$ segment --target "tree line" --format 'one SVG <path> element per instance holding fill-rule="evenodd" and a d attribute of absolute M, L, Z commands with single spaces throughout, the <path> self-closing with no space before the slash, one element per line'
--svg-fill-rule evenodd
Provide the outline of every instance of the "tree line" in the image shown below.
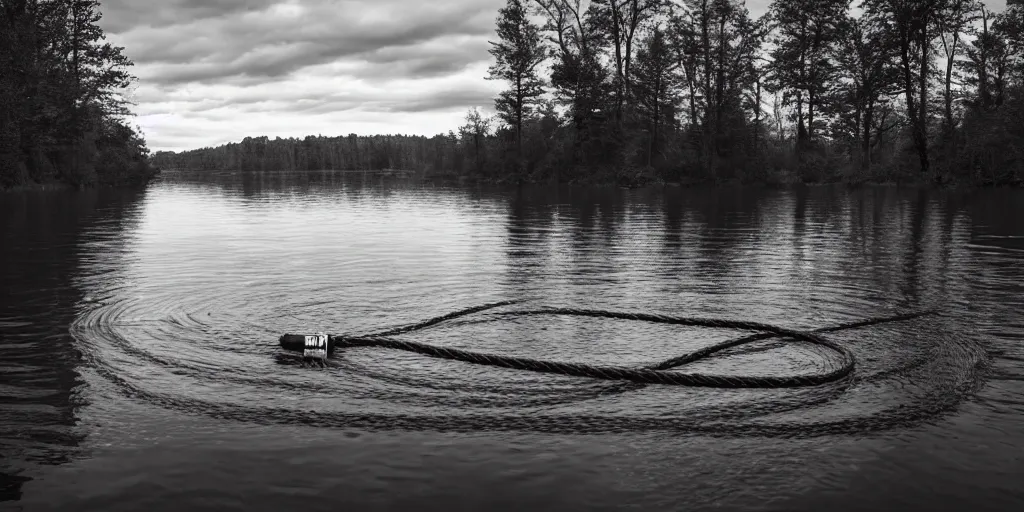
<path fill-rule="evenodd" d="M 424 169 L 439 172 L 459 170 L 472 166 L 466 162 L 466 141 L 454 132 L 432 137 L 399 135 L 360 136 L 355 134 L 335 137 L 309 136 L 301 139 L 293 138 L 246 137 L 241 142 L 181 152 L 157 151 L 152 156 L 153 163 L 163 168 L 199 170 L 226 170 L 252 172 L 288 170 L 374 170 L 393 169 L 397 170 Z"/>
<path fill-rule="evenodd" d="M 98 183 L 122 183 L 146 179 L 152 174 L 145 142 L 139 132 L 127 124 L 129 104 L 123 93 L 133 80 L 127 69 L 133 64 L 121 48 L 105 41 L 105 34 L 98 24 L 101 17 L 98 0 L 0 0 L 0 189 L 24 184 L 59 181 L 81 186 Z"/>
<path fill-rule="evenodd" d="M 618 181 L 630 184 L 648 181 L 848 181 L 893 180 L 983 183 L 1022 183 L 1024 169 L 1024 5 L 1009 5 L 1003 12 L 993 12 L 975 0 L 776 0 L 762 17 L 753 18 L 742 0 L 509 0 L 498 12 L 489 78 L 507 85 L 495 100 L 493 120 L 472 108 L 459 130 L 430 138 L 393 136 L 286 139 L 246 139 L 243 143 L 178 153 L 159 153 L 154 157 L 162 166 L 215 169 L 368 169 L 394 167 L 471 174 L 498 180 Z"/>

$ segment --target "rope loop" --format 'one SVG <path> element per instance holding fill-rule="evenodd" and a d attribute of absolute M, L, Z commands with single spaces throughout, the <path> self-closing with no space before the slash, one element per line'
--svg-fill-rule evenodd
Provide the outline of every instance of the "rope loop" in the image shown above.
<path fill-rule="evenodd" d="M 427 328 L 445 321 L 516 303 L 507 301 L 478 306 L 437 317 L 418 323 L 364 336 L 330 336 L 330 348 L 349 347 L 374 347 L 405 351 L 448 360 L 520 370 L 606 380 L 618 380 L 639 383 L 721 388 L 784 388 L 816 386 L 841 380 L 852 374 L 856 365 L 854 354 L 846 347 L 823 337 L 822 333 L 912 319 L 931 314 L 931 311 L 876 318 L 810 331 L 795 330 L 764 323 L 723 319 L 677 317 L 665 315 L 568 308 L 549 308 L 499 313 L 510 316 L 558 315 L 616 319 L 698 327 L 736 329 L 758 332 L 751 335 L 722 342 L 646 367 L 605 366 L 543 360 L 483 353 L 426 344 L 398 338 L 394 336 Z M 824 347 L 838 355 L 840 361 L 837 366 L 818 374 L 788 376 L 736 376 L 678 372 L 671 370 L 709 357 L 724 350 L 776 337 L 787 338 Z M 283 347 L 290 348 L 292 335 L 285 334 L 280 341 Z"/>

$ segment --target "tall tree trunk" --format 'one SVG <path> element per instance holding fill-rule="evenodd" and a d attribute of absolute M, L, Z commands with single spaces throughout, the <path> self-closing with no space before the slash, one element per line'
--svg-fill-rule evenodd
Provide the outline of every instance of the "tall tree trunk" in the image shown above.
<path fill-rule="evenodd" d="M 923 166 L 922 173 L 927 165 L 927 150 L 923 143 L 924 135 L 920 122 L 923 117 L 919 115 L 915 94 L 916 88 L 912 66 L 911 43 L 914 36 L 910 31 L 910 27 L 902 27 L 900 36 L 901 54 L 901 60 L 903 75 L 903 83 L 907 106 L 908 116 L 911 125 L 913 140 Z M 926 65 L 926 61 L 921 64 Z M 924 152 L 921 151 L 924 146 Z"/>
<path fill-rule="evenodd" d="M 991 106 L 991 100 L 988 79 L 988 48 L 987 43 L 988 39 L 988 12 L 982 5 L 981 9 L 982 27 L 982 40 L 986 43 L 979 46 L 978 61 L 978 96 L 979 102 L 982 108 L 987 108 Z"/>
<path fill-rule="evenodd" d="M 952 33 L 952 41 L 947 44 L 943 36 L 943 45 L 945 46 L 946 64 L 944 86 L 944 115 L 945 125 L 944 127 L 945 135 L 951 136 L 955 128 L 953 114 L 953 103 L 952 84 L 953 72 L 959 39 L 959 32 Z M 951 146 L 955 149 L 955 144 Z"/>
<path fill-rule="evenodd" d="M 813 86 L 808 89 L 808 112 L 807 135 L 808 142 L 813 141 L 814 119 L 814 109 L 816 101 L 816 94 Z"/>
<path fill-rule="evenodd" d="M 797 117 L 798 121 L 797 126 L 796 147 L 797 153 L 803 149 L 804 143 L 808 137 L 804 120 L 803 103 L 803 92 L 798 90 L 797 93 Z"/>
<path fill-rule="evenodd" d="M 870 170 L 871 166 L 871 153 L 870 149 L 871 145 L 871 133 L 873 122 L 874 110 L 874 106 L 873 102 L 869 100 L 864 113 L 862 144 L 862 165 L 865 170 Z"/>
<path fill-rule="evenodd" d="M 478 129 L 474 135 L 474 162 L 475 172 L 479 174 L 482 169 L 482 162 L 480 152 L 480 139 L 481 135 Z"/>
<path fill-rule="evenodd" d="M 753 148 L 755 157 L 759 156 L 759 139 L 761 123 L 761 92 L 762 84 L 760 75 L 757 75 L 755 83 L 755 87 L 754 110 L 755 118 L 753 138 Z"/>
<path fill-rule="evenodd" d="M 865 89 L 862 85 L 863 74 L 862 73 L 854 83 L 855 91 L 855 101 L 853 101 L 854 113 L 854 129 L 857 151 L 860 151 L 861 140 L 863 131 L 862 127 L 864 118 Z M 853 154 L 855 148 L 851 147 L 851 157 Z M 861 169 L 863 169 L 863 158 L 861 158 Z"/>
<path fill-rule="evenodd" d="M 624 101 L 632 101 L 631 78 L 631 64 L 632 46 L 633 32 L 636 28 L 632 26 L 623 28 L 626 32 L 622 74 L 623 94 Z"/>
<path fill-rule="evenodd" d="M 691 125 L 691 130 L 695 130 L 697 126 L 697 119 L 698 119 L 696 103 L 696 90 L 695 83 L 696 79 L 693 75 L 692 70 L 687 70 L 687 83 L 689 94 L 689 106 Z"/>
<path fill-rule="evenodd" d="M 928 86 L 927 82 L 930 52 L 928 24 L 928 11 L 923 14 L 922 25 L 920 29 L 920 48 L 921 59 L 919 81 L 919 88 L 920 96 L 918 116 L 919 133 L 917 146 L 920 162 L 920 170 L 922 174 L 926 174 L 930 171 L 929 166 L 927 128 L 927 102 Z"/>
<path fill-rule="evenodd" d="M 524 104 L 523 106 L 524 96 L 522 81 L 522 77 L 516 77 L 516 138 L 517 158 L 519 162 L 519 165 L 522 165 L 522 146 L 521 142 L 522 134 L 523 114 Z"/>
<path fill-rule="evenodd" d="M 624 101 L 624 76 L 621 33 L 622 27 L 620 26 L 619 7 L 616 0 L 610 0 L 612 23 L 612 37 L 614 44 L 615 61 L 616 71 L 616 120 L 620 125 L 622 121 L 622 112 Z"/>
<path fill-rule="evenodd" d="M 803 151 L 809 138 L 809 133 L 805 124 L 803 108 L 804 101 L 803 94 L 803 89 L 797 89 L 797 112 L 798 122 L 796 138 L 796 149 L 798 153 Z M 800 45 L 799 70 L 800 88 L 806 87 L 807 81 L 807 51 L 805 45 Z M 807 30 L 807 19 L 802 19 L 800 41 L 806 41 L 809 37 Z"/>
<path fill-rule="evenodd" d="M 704 50 L 704 86 L 705 108 L 703 123 L 704 127 L 702 135 L 702 148 L 704 155 L 704 164 L 710 175 L 714 177 L 715 157 L 717 150 L 714 135 L 716 129 L 714 116 L 712 114 L 712 81 L 711 77 L 712 71 L 710 36 L 710 17 L 709 0 L 704 0 L 701 5 L 701 18 L 702 46 Z"/>
<path fill-rule="evenodd" d="M 652 130 L 651 139 L 649 144 L 646 165 L 651 166 L 654 151 L 658 135 L 659 110 L 660 102 L 661 78 L 659 75 L 655 80 L 653 109 Z"/>
<path fill-rule="evenodd" d="M 79 62 L 80 50 L 80 33 L 79 6 L 77 1 L 72 1 L 72 21 L 73 25 L 72 42 L 72 70 L 74 81 L 72 95 L 70 103 L 71 112 L 71 128 L 74 133 L 78 133 L 79 111 L 77 101 L 81 93 L 81 72 Z"/>
<path fill-rule="evenodd" d="M 716 112 L 716 124 L 720 127 L 724 109 L 725 65 L 725 58 L 726 48 L 724 27 L 726 22 L 726 14 L 723 12 L 719 21 L 719 39 L 718 43 L 719 49 L 718 61 L 716 67 L 716 92 L 715 96 Z"/>

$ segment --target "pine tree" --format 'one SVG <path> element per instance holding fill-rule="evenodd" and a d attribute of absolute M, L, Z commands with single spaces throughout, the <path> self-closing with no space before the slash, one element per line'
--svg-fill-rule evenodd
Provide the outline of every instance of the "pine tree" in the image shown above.
<path fill-rule="evenodd" d="M 539 76 L 537 68 L 545 58 L 539 28 L 528 19 L 528 13 L 521 0 L 508 0 L 506 7 L 500 9 L 497 21 L 497 33 L 499 41 L 491 43 L 490 53 L 497 60 L 489 69 L 489 79 L 496 79 L 508 82 L 511 88 L 501 93 L 494 103 L 499 116 L 505 123 L 515 128 L 517 155 L 522 160 L 522 130 L 524 120 L 532 114 L 543 92 L 543 82 Z"/>
<path fill-rule="evenodd" d="M 771 8 L 775 29 L 773 39 L 774 49 L 771 53 L 775 83 L 791 100 L 796 108 L 798 149 L 815 138 L 816 114 L 820 114 L 835 79 L 836 67 L 832 58 L 834 45 L 838 42 L 839 29 L 845 20 L 850 0 L 776 0 Z"/>
<path fill-rule="evenodd" d="M 850 154 L 858 153 L 862 169 L 869 169 L 871 164 L 871 149 L 874 138 L 879 134 L 876 128 L 877 113 L 890 96 L 895 94 L 899 86 L 899 75 L 897 65 L 897 49 L 890 35 L 862 18 L 848 17 L 843 27 L 836 50 L 836 61 L 839 65 L 841 85 L 833 108 L 836 112 L 838 131 L 845 131 L 855 143 Z"/>
<path fill-rule="evenodd" d="M 573 142 L 574 155 L 580 151 L 581 144 L 589 138 L 590 133 L 606 114 L 610 93 L 609 72 L 601 60 L 601 47 L 604 38 L 595 16 L 596 10 L 589 8 L 595 4 L 586 4 L 580 0 L 535 0 L 546 19 L 543 30 L 549 34 L 548 40 L 554 47 L 550 81 L 559 102 L 569 108 L 567 114 L 575 129 Z"/>
<path fill-rule="evenodd" d="M 649 130 L 649 139 L 646 164 L 651 165 L 653 155 L 660 149 L 660 142 L 664 125 L 670 123 L 674 113 L 674 108 L 677 103 L 676 89 L 678 80 L 674 72 L 677 66 L 676 58 L 671 52 L 664 33 L 660 28 L 655 28 L 642 41 L 637 56 L 634 74 L 633 94 L 636 104 L 637 113 Z"/>
<path fill-rule="evenodd" d="M 669 39 L 683 75 L 685 96 L 688 103 L 690 122 L 690 136 L 696 143 L 704 171 L 714 177 L 719 159 L 729 152 L 743 152 L 748 145 L 747 129 L 743 103 L 744 92 L 752 85 L 752 64 L 763 39 L 758 25 L 752 20 L 742 2 L 735 0 L 684 0 L 683 10 L 669 15 Z"/>
<path fill-rule="evenodd" d="M 630 101 L 632 82 L 632 63 L 634 51 L 634 42 L 639 30 L 650 20 L 660 14 L 665 4 L 662 0 L 594 0 L 594 16 L 596 23 L 611 46 L 611 52 L 614 69 L 613 83 L 615 94 L 616 114 L 617 120 L 622 121 L 623 106 Z"/>

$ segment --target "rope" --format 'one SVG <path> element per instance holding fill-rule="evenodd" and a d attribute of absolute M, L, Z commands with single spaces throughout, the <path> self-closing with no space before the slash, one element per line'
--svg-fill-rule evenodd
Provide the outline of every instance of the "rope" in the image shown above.
<path fill-rule="evenodd" d="M 724 388 L 781 388 L 815 386 L 843 379 L 852 373 L 855 367 L 855 357 L 849 349 L 821 336 L 824 333 L 916 318 L 933 313 L 923 312 L 876 318 L 810 331 L 800 331 L 757 322 L 703 318 L 676 317 L 663 315 L 566 308 L 551 308 L 500 313 L 511 316 L 559 315 L 619 319 L 688 326 L 761 331 L 757 334 L 726 341 L 646 367 L 603 366 L 488 354 L 398 339 L 394 336 L 422 329 L 460 317 L 515 303 L 507 301 L 468 308 L 414 324 L 364 336 L 331 336 L 329 350 L 339 347 L 376 347 L 407 351 L 438 358 L 513 369 L 607 380 L 619 380 L 639 383 Z M 839 366 L 818 374 L 790 376 L 734 376 L 677 372 L 668 370 L 704 359 L 724 350 L 776 337 L 784 337 L 824 347 L 838 355 L 842 361 Z M 301 344 L 295 345 L 302 336 L 286 334 L 279 339 L 283 348 L 301 350 Z"/>

